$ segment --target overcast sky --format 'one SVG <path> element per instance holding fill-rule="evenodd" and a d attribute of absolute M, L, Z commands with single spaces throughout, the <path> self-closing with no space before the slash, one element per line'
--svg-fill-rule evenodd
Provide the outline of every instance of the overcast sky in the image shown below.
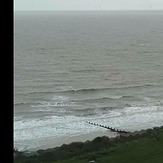
<path fill-rule="evenodd" d="M 163 0 L 14 0 L 14 10 L 163 10 Z"/>

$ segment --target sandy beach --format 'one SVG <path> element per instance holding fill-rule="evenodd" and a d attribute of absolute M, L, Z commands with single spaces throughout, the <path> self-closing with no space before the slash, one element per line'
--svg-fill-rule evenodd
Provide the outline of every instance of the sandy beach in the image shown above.
<path fill-rule="evenodd" d="M 110 138 L 112 138 L 118 136 L 119 134 L 114 132 L 110 132 L 108 129 L 108 131 L 104 129 L 104 132 L 95 132 L 81 135 L 77 136 L 67 137 L 69 136 L 65 137 L 61 137 L 59 140 L 58 138 L 55 142 L 55 139 L 51 138 L 45 140 L 46 144 L 36 148 L 31 148 L 27 150 L 30 151 L 36 151 L 42 149 L 46 149 L 58 147 L 62 146 L 64 144 L 69 144 L 73 142 L 84 142 L 88 140 L 90 140 L 90 141 L 97 137 L 108 136 Z"/>

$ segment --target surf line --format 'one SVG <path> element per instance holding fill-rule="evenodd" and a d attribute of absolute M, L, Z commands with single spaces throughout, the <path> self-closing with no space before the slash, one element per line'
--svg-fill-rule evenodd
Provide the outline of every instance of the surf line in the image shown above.
<path fill-rule="evenodd" d="M 127 131 L 121 130 L 113 128 L 108 126 L 95 123 L 88 121 L 87 122 L 87 123 L 97 126 L 98 126 L 108 129 L 112 132 L 123 133 L 130 133 Z"/>

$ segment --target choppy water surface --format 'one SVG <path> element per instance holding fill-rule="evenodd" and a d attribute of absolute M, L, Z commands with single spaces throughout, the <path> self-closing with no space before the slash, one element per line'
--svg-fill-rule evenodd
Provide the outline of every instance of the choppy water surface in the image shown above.
<path fill-rule="evenodd" d="M 154 126 L 163 124 L 163 39 L 163 12 L 91 12 L 15 12 L 15 27 L 14 38 L 15 42 L 14 61 L 14 147 L 21 149 L 28 149 L 38 147 L 46 144 L 46 140 L 51 138 L 54 142 L 59 138 L 67 136 L 68 137 L 105 130 L 105 129 L 87 124 L 86 121 L 95 122 L 130 131 L 139 130 L 145 128 L 150 128 Z"/>

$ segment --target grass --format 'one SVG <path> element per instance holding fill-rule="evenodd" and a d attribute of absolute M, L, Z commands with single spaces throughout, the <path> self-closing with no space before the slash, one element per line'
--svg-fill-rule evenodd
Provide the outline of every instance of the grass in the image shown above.
<path fill-rule="evenodd" d="M 110 149 L 105 149 L 95 152 L 90 153 L 75 157 L 71 159 L 67 160 L 58 161 L 55 163 L 85 163 L 91 161 L 89 160 L 94 160 L 98 163 L 163 163 L 163 131 L 161 131 L 157 134 L 159 134 L 159 139 L 158 141 L 153 138 L 155 137 L 143 137 L 137 140 L 134 140 L 130 142 L 120 143 L 117 144 L 117 146 L 109 148 Z"/>
<path fill-rule="evenodd" d="M 76 145 L 75 146 L 75 142 L 73 145 L 64 147 L 64 150 L 58 150 L 58 152 L 52 152 L 37 158 L 30 158 L 26 159 L 20 158 L 19 162 L 24 163 L 36 162 L 45 163 L 45 162 L 52 163 L 87 163 L 92 160 L 93 160 L 97 163 L 163 163 L 163 130 L 162 128 L 160 129 L 155 129 L 140 136 L 135 136 L 128 138 L 122 138 L 118 140 L 113 141 L 113 143 L 109 145 L 108 143 L 106 147 L 101 145 L 106 142 L 101 141 L 104 139 L 97 138 L 89 144 L 85 146 L 84 144 L 80 143 Z M 66 152 L 70 153 L 71 152 L 69 151 L 74 152 L 73 155 L 69 156 L 65 154 Z M 58 159 L 54 159 L 56 154 L 59 155 L 62 153 L 62 157 L 58 157 Z M 85 150 L 79 150 L 83 152 L 74 153 L 76 152 L 74 151 L 78 151 L 78 147 Z M 17 163 L 19 161 L 17 160 L 15 159 L 14 163 Z M 90 149 L 92 150 L 87 150 Z"/>

